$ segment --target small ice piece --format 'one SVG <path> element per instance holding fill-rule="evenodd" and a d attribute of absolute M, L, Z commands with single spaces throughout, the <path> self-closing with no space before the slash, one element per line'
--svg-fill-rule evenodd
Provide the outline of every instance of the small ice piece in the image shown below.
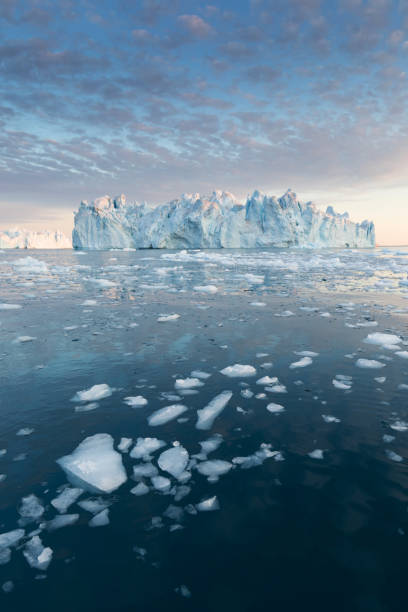
<path fill-rule="evenodd" d="M 220 508 L 217 496 L 213 496 L 202 501 L 195 506 L 198 511 L 214 511 L 219 509 Z"/>
<path fill-rule="evenodd" d="M 181 317 L 180 316 L 179 314 L 173 313 L 175 314 L 164 315 L 160 315 L 157 320 L 159 322 L 166 322 L 176 320 Z"/>
<path fill-rule="evenodd" d="M 201 462 L 197 465 L 197 469 L 199 473 L 207 477 L 209 482 L 217 482 L 220 476 L 225 474 L 230 471 L 233 466 L 230 462 L 222 460 L 216 459 L 214 460 L 209 460 Z"/>
<path fill-rule="evenodd" d="M 281 413 L 285 411 L 285 407 L 276 403 L 269 403 L 266 407 L 267 410 L 272 413 Z"/>
<path fill-rule="evenodd" d="M 364 341 L 365 343 L 379 345 L 383 347 L 394 347 L 394 351 L 397 347 L 401 342 L 401 338 L 398 336 L 393 334 L 376 332 L 368 335 Z"/>
<path fill-rule="evenodd" d="M 326 423 L 340 423 L 341 421 L 339 418 L 335 417 L 335 416 L 322 414 L 321 416 Z"/>
<path fill-rule="evenodd" d="M 187 378 L 185 379 L 178 379 L 175 381 L 175 385 L 174 385 L 176 389 L 181 390 L 189 389 L 203 386 L 204 384 L 197 378 Z"/>
<path fill-rule="evenodd" d="M 26 525 L 32 522 L 38 521 L 42 516 L 45 510 L 38 497 L 33 494 L 27 496 L 22 498 L 22 503 L 18 510 L 20 515 L 19 524 L 22 525 Z"/>
<path fill-rule="evenodd" d="M 79 518 L 79 514 L 62 514 L 55 517 L 55 518 L 47 522 L 47 530 L 52 531 L 68 526 L 73 525 Z"/>
<path fill-rule="evenodd" d="M 26 336 L 20 336 L 14 341 L 17 343 L 27 343 L 36 340 L 36 337 Z"/>
<path fill-rule="evenodd" d="M 276 377 L 264 376 L 256 381 L 256 384 L 265 386 L 266 385 L 272 385 L 278 382 L 278 378 Z"/>
<path fill-rule="evenodd" d="M 320 449 L 316 449 L 307 454 L 311 457 L 309 458 L 321 460 L 324 458 L 323 452 L 324 454 L 324 451 Z"/>
<path fill-rule="evenodd" d="M 174 520 L 180 523 L 182 519 L 184 514 L 184 510 L 178 506 L 176 506 L 172 504 L 171 503 L 163 513 L 163 516 L 172 520 Z"/>
<path fill-rule="evenodd" d="M 385 452 L 386 456 L 391 460 L 397 462 L 402 462 L 404 458 L 393 451 L 388 449 L 386 449 Z"/>
<path fill-rule="evenodd" d="M 73 396 L 73 401 L 86 402 L 90 402 L 95 401 L 111 396 L 113 391 L 107 384 L 97 384 L 86 390 L 78 391 L 74 397 Z"/>
<path fill-rule="evenodd" d="M 81 306 L 93 306 L 97 305 L 97 301 L 93 299 L 89 299 L 82 302 Z"/>
<path fill-rule="evenodd" d="M 148 400 L 143 397 L 144 396 L 138 395 L 140 396 L 131 396 L 124 398 L 124 402 L 129 406 L 133 408 L 143 407 L 144 406 L 148 404 Z"/>
<path fill-rule="evenodd" d="M 289 310 L 286 310 L 281 313 L 275 313 L 275 315 L 273 316 L 280 317 L 287 317 L 294 316 L 294 314 L 293 312 Z"/>
<path fill-rule="evenodd" d="M 289 367 L 290 369 L 294 369 L 301 368 L 311 365 L 313 362 L 312 358 L 308 356 L 303 356 L 299 361 L 291 363 Z"/>
<path fill-rule="evenodd" d="M 193 287 L 194 291 L 204 293 L 210 294 L 214 294 L 218 292 L 218 288 L 216 286 L 212 285 L 207 285 L 205 286 L 197 286 Z"/>
<path fill-rule="evenodd" d="M 175 404 L 159 409 L 151 414 L 147 419 L 150 426 L 157 426 L 165 424 L 170 421 L 175 419 L 188 410 L 187 406 L 180 404 Z"/>
<path fill-rule="evenodd" d="M 82 501 L 78 502 L 78 506 L 84 510 L 94 515 L 99 513 L 103 510 L 109 507 L 110 504 L 111 503 L 101 498 L 89 498 Z"/>
<path fill-rule="evenodd" d="M 133 441 L 132 438 L 122 437 L 118 445 L 117 449 L 123 453 L 127 453 Z"/>
<path fill-rule="evenodd" d="M 146 477 L 152 478 L 158 474 L 158 468 L 151 463 L 143 463 L 133 467 L 133 476 L 135 480 L 141 480 Z"/>
<path fill-rule="evenodd" d="M 5 474 L 0 474 L 0 483 L 4 481 L 7 477 L 7 475 Z"/>
<path fill-rule="evenodd" d="M 145 483 L 141 482 L 140 481 L 137 485 L 130 490 L 130 493 L 136 496 L 141 496 L 146 494 L 149 492 L 149 488 Z"/>
<path fill-rule="evenodd" d="M 161 453 L 158 459 L 158 465 L 162 470 L 167 472 L 177 479 L 182 475 L 185 470 L 189 460 L 189 455 L 186 449 L 182 445 L 177 445 Z"/>
<path fill-rule="evenodd" d="M 218 395 L 211 400 L 207 406 L 202 409 L 197 409 L 198 420 L 197 418 L 196 428 L 202 430 L 210 430 L 215 420 L 224 409 L 230 400 L 233 394 L 231 391 L 223 391 Z"/>
<path fill-rule="evenodd" d="M 151 454 L 166 445 L 165 441 L 154 438 L 148 437 L 144 438 L 140 437 L 136 439 L 136 443 L 134 447 L 130 453 L 130 457 L 134 459 L 141 459 L 148 460 Z"/>
<path fill-rule="evenodd" d="M 265 302 L 255 301 L 256 302 L 251 302 L 250 305 L 256 307 L 265 307 L 266 305 L 266 303 Z"/>
<path fill-rule="evenodd" d="M 251 455 L 247 456 L 241 456 L 233 458 L 232 461 L 233 464 L 238 465 L 243 469 L 249 469 L 263 464 L 263 462 L 268 458 L 275 457 L 280 453 L 271 450 L 271 444 L 262 443 L 258 451 Z"/>
<path fill-rule="evenodd" d="M 101 288 L 108 288 L 115 287 L 116 283 L 107 279 L 101 278 L 100 279 L 96 278 L 90 278 L 88 280 L 96 285 Z"/>
<path fill-rule="evenodd" d="M 174 496 L 174 501 L 179 502 L 191 492 L 191 487 L 187 485 L 181 485 L 176 488 L 176 492 Z"/>
<path fill-rule="evenodd" d="M 401 358 L 406 359 L 408 359 L 408 351 L 397 351 L 395 354 Z"/>
<path fill-rule="evenodd" d="M 17 431 L 16 435 L 19 436 L 27 436 L 33 433 L 35 429 L 26 427 L 27 428 L 21 428 L 21 429 Z"/>
<path fill-rule="evenodd" d="M 47 569 L 52 559 L 53 552 L 51 548 L 43 546 L 42 542 L 39 536 L 35 535 L 29 540 L 27 542 L 23 551 L 23 554 L 26 559 L 28 563 L 32 568 L 44 571 Z"/>
<path fill-rule="evenodd" d="M 75 488 L 67 487 L 55 498 L 51 500 L 51 504 L 58 512 L 62 513 L 66 513 L 67 509 L 74 503 L 75 503 L 80 496 L 83 492 L 83 489 L 79 488 Z"/>
<path fill-rule="evenodd" d="M 382 438 L 385 444 L 386 443 L 390 443 L 394 441 L 396 437 L 388 434 L 384 434 Z"/>
<path fill-rule="evenodd" d="M 377 383 L 382 384 L 386 381 L 386 377 L 375 377 L 374 379 Z"/>
<path fill-rule="evenodd" d="M 91 527 L 99 527 L 108 525 L 110 521 L 109 520 L 109 511 L 108 507 L 97 514 L 89 521 L 88 525 Z"/>
<path fill-rule="evenodd" d="M 14 588 L 14 583 L 10 580 L 3 583 L 2 588 L 3 592 L 7 594 L 8 593 L 12 592 Z"/>
<path fill-rule="evenodd" d="M 346 383 L 336 379 L 333 379 L 332 382 L 333 386 L 338 389 L 345 390 L 350 390 L 352 385 L 350 384 L 346 384 Z"/>
<path fill-rule="evenodd" d="M 276 384 L 271 387 L 265 387 L 265 391 L 275 393 L 287 393 L 287 389 L 285 385 L 281 384 Z"/>
<path fill-rule="evenodd" d="M 386 364 L 383 363 L 376 360 L 371 360 L 361 358 L 356 361 L 356 366 L 360 368 L 367 369 L 379 369 L 385 367 Z"/>
<path fill-rule="evenodd" d="M 199 444 L 201 447 L 201 452 L 193 457 L 201 460 L 205 460 L 208 454 L 214 451 L 222 444 L 223 438 L 221 434 L 215 434 L 206 440 L 199 442 Z"/>
<path fill-rule="evenodd" d="M 320 354 L 319 353 L 307 350 L 303 350 L 305 351 L 295 351 L 294 353 L 302 357 L 312 357 L 310 358 L 316 357 Z"/>
<path fill-rule="evenodd" d="M 151 479 L 153 485 L 155 489 L 159 491 L 166 492 L 170 489 L 171 485 L 171 481 L 167 478 L 159 475 L 157 476 L 153 476 Z"/>
<path fill-rule="evenodd" d="M 11 559 L 11 549 L 6 547 L 7 548 L 0 548 L 0 565 L 4 565 L 8 563 Z"/>
<path fill-rule="evenodd" d="M 85 489 L 91 492 L 104 493 L 111 493 L 122 485 L 127 479 L 126 472 L 122 463 L 122 455 L 113 448 L 113 438 L 108 434 L 101 433 L 85 438 L 72 453 L 57 460 L 57 462 L 64 471 L 72 484 Z"/>
<path fill-rule="evenodd" d="M 204 380 L 209 379 L 207 378 L 211 377 L 211 374 L 208 373 L 200 370 L 195 370 L 191 372 L 191 377 L 193 377 Z"/>
<path fill-rule="evenodd" d="M 4 303 L 0 303 L 0 310 L 12 310 L 21 309 L 22 307 L 22 306 L 18 304 Z"/>
<path fill-rule="evenodd" d="M 21 540 L 25 534 L 25 529 L 16 529 L 11 531 L 2 533 L 0 535 L 0 549 L 8 548 L 16 546 Z"/>
<path fill-rule="evenodd" d="M 396 431 L 403 432 L 407 431 L 408 429 L 408 423 L 401 420 L 396 420 L 394 423 L 390 424 L 390 428 Z"/>
<path fill-rule="evenodd" d="M 94 410 L 98 408 L 99 406 L 100 405 L 96 402 L 91 402 L 83 405 L 79 405 L 75 406 L 75 412 L 86 412 Z"/>
<path fill-rule="evenodd" d="M 240 395 L 246 399 L 249 399 L 253 397 L 254 395 L 254 393 L 249 389 L 242 389 L 240 393 L 242 394 Z"/>
<path fill-rule="evenodd" d="M 180 593 L 180 595 L 186 598 L 190 598 L 191 596 L 191 592 L 186 585 L 182 584 L 184 585 L 180 585 L 180 587 L 176 587 L 175 591 L 179 593 Z"/>
<path fill-rule="evenodd" d="M 256 375 L 256 369 L 250 365 L 246 365 L 236 364 L 225 368 L 220 372 L 224 375 L 233 378 L 240 377 L 250 377 Z"/>

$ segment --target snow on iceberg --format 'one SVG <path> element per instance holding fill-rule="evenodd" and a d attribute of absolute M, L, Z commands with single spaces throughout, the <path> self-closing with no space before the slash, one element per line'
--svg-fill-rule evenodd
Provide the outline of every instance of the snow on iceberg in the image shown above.
<path fill-rule="evenodd" d="M 308 246 L 319 247 L 375 247 L 375 228 L 372 222 L 353 223 L 346 214 L 336 214 L 330 205 L 324 213 L 311 202 L 301 203 L 294 192 L 288 190 L 282 197 L 268 196 L 256 190 L 244 203 L 240 203 L 231 193 L 216 190 L 210 197 L 197 194 L 185 194 L 171 202 L 156 206 L 136 203 L 127 203 L 124 195 L 114 198 L 105 196 L 90 203 L 83 201 L 75 215 L 75 225 L 72 238 L 74 248 L 99 249 L 123 248 L 239 248 Z"/>
<path fill-rule="evenodd" d="M 122 461 L 122 456 L 113 447 L 113 438 L 108 434 L 95 434 L 95 435 L 85 438 L 72 453 L 57 460 L 57 462 L 64 471 L 72 484 L 92 492 L 101 493 L 111 493 L 119 487 L 128 479 Z"/>
<path fill-rule="evenodd" d="M 71 240 L 58 230 L 54 231 L 48 231 L 46 230 L 38 232 L 15 228 L 17 229 L 3 230 L 0 231 L 0 248 L 5 249 L 9 248 L 32 249 L 47 249 L 72 248 Z"/>

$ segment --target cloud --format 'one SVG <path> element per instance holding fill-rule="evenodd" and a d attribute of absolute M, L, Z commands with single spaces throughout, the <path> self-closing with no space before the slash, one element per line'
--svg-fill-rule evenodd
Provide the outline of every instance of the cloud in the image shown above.
<path fill-rule="evenodd" d="M 206 22 L 202 18 L 197 15 L 191 14 L 185 14 L 178 17 L 178 22 L 189 34 L 195 38 L 200 39 L 204 39 L 208 37 L 213 34 L 213 28 Z"/>

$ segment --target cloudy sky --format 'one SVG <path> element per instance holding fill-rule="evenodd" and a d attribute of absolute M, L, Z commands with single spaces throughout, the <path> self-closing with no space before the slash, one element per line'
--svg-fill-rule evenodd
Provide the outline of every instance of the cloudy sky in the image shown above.
<path fill-rule="evenodd" d="M 130 200 L 166 201 L 188 191 L 209 193 L 215 188 L 224 188 L 243 198 L 255 188 L 280 196 L 289 186 L 301 197 L 349 211 L 354 219 L 374 218 L 379 243 L 408 244 L 408 0 L 222 0 L 211 4 L 190 0 L 0 0 L 0 228 L 18 226 L 72 229 L 73 212 L 80 200 L 124 192 Z"/>

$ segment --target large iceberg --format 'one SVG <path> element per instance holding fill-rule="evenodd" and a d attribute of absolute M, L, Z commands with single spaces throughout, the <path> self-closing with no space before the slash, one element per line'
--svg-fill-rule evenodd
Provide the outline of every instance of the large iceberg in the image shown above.
<path fill-rule="evenodd" d="M 124 195 L 112 199 L 108 196 L 97 199 L 89 204 L 84 200 L 75 215 L 75 226 L 73 232 L 73 247 L 91 249 L 130 248 L 242 248 L 307 246 L 318 247 L 375 247 L 375 230 L 372 222 L 353 223 L 347 213 L 337 215 L 330 205 L 324 213 L 312 202 L 302 203 L 290 189 L 280 198 L 266 195 L 256 191 L 244 203 L 240 203 L 230 192 L 215 191 L 211 196 L 203 197 L 198 194 L 185 194 L 180 198 L 158 206 L 135 203 L 127 203 Z"/>
<path fill-rule="evenodd" d="M 46 230 L 37 232 L 23 229 L 17 229 L 4 230 L 0 230 L 0 248 L 5 249 L 9 248 L 32 249 L 47 249 L 72 248 L 71 240 L 58 230 L 54 231 L 50 231 Z"/>

